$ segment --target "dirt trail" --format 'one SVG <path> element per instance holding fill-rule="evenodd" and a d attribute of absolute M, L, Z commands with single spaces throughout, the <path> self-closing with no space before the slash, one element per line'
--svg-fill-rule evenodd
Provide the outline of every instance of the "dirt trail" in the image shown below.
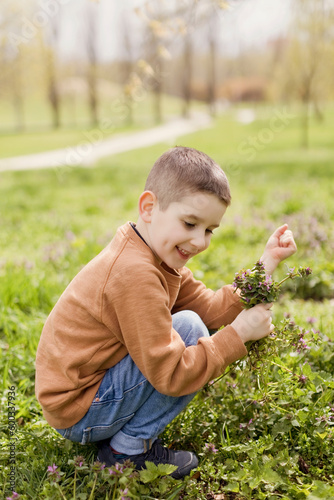
<path fill-rule="evenodd" d="M 0 159 L 0 172 L 9 171 L 18 171 L 51 168 L 56 168 L 82 166 L 92 166 L 99 160 L 104 157 L 113 155 L 134 149 L 143 148 L 154 144 L 166 142 L 176 144 L 179 137 L 211 126 L 211 119 L 203 113 L 193 113 L 189 119 L 180 118 L 150 129 L 142 131 L 124 134 L 118 134 L 110 138 L 103 139 L 103 131 L 88 131 L 83 133 L 83 139 L 80 144 L 62 149 L 15 157 Z"/>

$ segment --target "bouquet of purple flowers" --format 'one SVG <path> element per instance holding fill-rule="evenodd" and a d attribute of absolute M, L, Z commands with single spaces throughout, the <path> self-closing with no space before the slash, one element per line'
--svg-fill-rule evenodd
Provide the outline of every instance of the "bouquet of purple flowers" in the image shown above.
<path fill-rule="evenodd" d="M 278 298 L 281 286 L 286 280 L 298 277 L 303 278 L 308 276 L 313 272 L 309 267 L 289 268 L 286 277 L 278 282 L 274 281 L 271 276 L 266 274 L 264 264 L 259 260 L 252 269 L 242 270 L 236 273 L 233 285 L 235 291 L 240 290 L 240 298 L 243 303 L 245 308 L 250 308 L 260 303 L 268 303 L 275 302 Z M 299 353 L 308 345 L 305 342 L 305 334 L 309 333 L 288 319 L 286 317 L 270 336 L 271 339 L 265 338 L 247 343 L 249 364 L 252 369 L 262 369 L 264 357 L 271 358 L 278 355 L 279 348 L 287 347 L 294 349 Z M 316 335 L 312 335 L 312 340 L 316 342 Z M 270 339 L 278 341 L 270 343 Z"/>
<path fill-rule="evenodd" d="M 260 303 L 268 303 L 276 301 L 279 295 L 279 290 L 281 286 L 286 280 L 298 277 L 305 277 L 311 274 L 312 270 L 308 267 L 299 267 L 297 270 L 294 268 L 289 269 L 286 277 L 279 282 L 273 281 L 271 276 L 266 275 L 264 264 L 259 260 L 251 270 L 242 270 L 236 273 L 233 285 L 235 289 L 234 291 L 240 290 L 240 296 L 245 308 L 250 308 Z"/>

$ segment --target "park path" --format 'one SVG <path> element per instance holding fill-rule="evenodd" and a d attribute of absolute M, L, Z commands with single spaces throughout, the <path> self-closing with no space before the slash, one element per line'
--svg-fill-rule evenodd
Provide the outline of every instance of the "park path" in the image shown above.
<path fill-rule="evenodd" d="M 52 168 L 62 168 L 80 166 L 92 166 L 99 160 L 104 157 L 113 155 L 139 148 L 143 148 L 154 144 L 166 142 L 176 144 L 179 137 L 211 126 L 211 118 L 203 113 L 197 112 L 191 114 L 189 119 L 184 118 L 174 119 L 164 124 L 142 131 L 123 134 L 118 134 L 109 138 L 103 138 L 103 130 L 98 130 L 83 132 L 82 137 L 82 141 L 77 145 L 61 149 L 15 157 L 0 159 L 0 172 L 9 171 L 19 171 Z"/>

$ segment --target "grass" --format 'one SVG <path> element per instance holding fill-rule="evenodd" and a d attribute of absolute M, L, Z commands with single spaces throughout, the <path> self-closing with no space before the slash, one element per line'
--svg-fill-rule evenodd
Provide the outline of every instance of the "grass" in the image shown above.
<path fill-rule="evenodd" d="M 102 98 L 100 103 L 99 126 L 92 126 L 89 117 L 87 104 L 83 97 L 77 99 L 75 112 L 66 100 L 62 100 L 61 113 L 61 129 L 52 129 L 51 112 L 45 101 L 41 100 L 40 96 L 27 100 L 25 112 L 25 130 L 21 132 L 16 132 L 13 113 L 8 103 L 0 100 L 0 158 L 4 158 L 23 155 L 64 148 L 84 143 L 107 138 L 117 133 L 129 132 L 144 128 L 154 127 L 155 121 L 152 113 L 154 108 L 154 95 L 144 90 L 139 99 L 133 101 L 133 121 L 129 123 L 129 108 L 119 88 L 111 96 Z M 181 115 L 180 100 L 163 94 L 161 98 L 161 110 L 164 120 Z M 193 102 L 193 109 L 203 109 L 203 105 L 197 102 Z"/>
<path fill-rule="evenodd" d="M 261 131 L 269 126 L 270 112 L 265 108 L 253 124 L 241 125 L 234 120 L 234 111 L 217 119 L 213 128 L 181 138 L 177 143 L 202 149 L 212 156 L 226 169 L 231 185 L 233 201 L 225 216 L 222 229 L 214 236 L 210 249 L 189 263 L 195 275 L 213 289 L 233 281 L 235 272 L 244 267 L 250 267 L 261 254 L 266 239 L 277 226 L 287 221 L 294 232 L 299 252 L 289 260 L 288 265 L 311 265 L 313 273 L 308 284 L 294 281 L 275 306 L 275 323 L 280 324 L 286 313 L 310 335 L 317 331 L 318 343 L 302 355 L 285 348 L 276 359 L 264 352 L 265 366 L 256 370 L 240 365 L 216 383 L 203 389 L 184 413 L 166 429 L 163 438 L 169 444 L 194 449 L 200 458 L 200 467 L 193 477 L 181 483 L 163 478 L 163 471 L 152 470 L 146 478 L 124 472 L 112 474 L 94 469 L 95 446 L 83 447 L 64 440 L 48 426 L 34 397 L 34 358 L 42 326 L 54 303 L 75 274 L 106 245 L 121 223 L 137 219 L 137 200 L 153 162 L 169 145 L 163 144 L 105 159 L 92 169 L 65 169 L 60 176 L 55 170 L 2 173 L 0 185 L 0 226 L 2 246 L 0 261 L 0 343 L 3 353 L 0 362 L 2 374 L 2 404 L 6 409 L 9 399 L 8 387 L 14 388 L 16 398 L 15 463 L 16 490 L 23 499 L 46 498 L 73 498 L 73 489 L 76 485 L 76 498 L 121 498 L 126 487 L 133 498 L 153 498 L 234 499 L 304 499 L 333 498 L 334 472 L 332 461 L 333 437 L 333 350 L 334 332 L 332 319 L 334 270 L 331 262 L 334 248 L 334 234 L 331 221 L 334 215 L 333 151 L 329 136 L 334 117 L 329 111 L 323 124 L 312 122 L 311 147 L 307 152 L 296 149 L 299 135 L 298 119 L 294 119 L 267 144 L 261 143 L 251 161 L 240 149 L 240 143 L 261 137 Z M 4 498 L 10 494 L 10 430 L 6 410 L 1 417 L 1 462 L 0 490 Z M 60 481 L 47 474 L 47 467 L 55 463 L 63 474 Z M 80 468 L 73 464 L 74 455 L 85 455 L 85 465 Z M 283 263 L 277 273 L 278 278 L 286 273 Z M 308 378 L 304 386 L 298 380 L 302 375 Z"/>

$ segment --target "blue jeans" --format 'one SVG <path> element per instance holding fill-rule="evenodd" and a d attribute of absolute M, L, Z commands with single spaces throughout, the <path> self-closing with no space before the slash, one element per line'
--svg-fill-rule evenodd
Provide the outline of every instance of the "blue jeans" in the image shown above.
<path fill-rule="evenodd" d="M 140 454 L 147 450 L 157 437 L 174 418 L 188 405 L 196 393 L 179 397 L 166 396 L 158 392 L 141 373 L 129 355 L 128 355 L 116 365 L 107 371 L 88 411 L 81 420 L 70 428 L 57 430 L 64 438 L 85 444 L 111 438 L 110 445 L 119 452 L 131 455 Z M 199 316 L 192 311 L 182 311 L 172 315 L 173 327 L 181 336 L 186 346 L 195 345 L 200 337 L 209 336 L 209 332 Z"/>

